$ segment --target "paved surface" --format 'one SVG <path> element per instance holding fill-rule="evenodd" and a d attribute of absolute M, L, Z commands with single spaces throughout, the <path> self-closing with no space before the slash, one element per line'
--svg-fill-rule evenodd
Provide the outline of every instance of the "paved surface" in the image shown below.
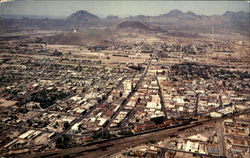
<path fill-rule="evenodd" d="M 219 140 L 218 149 L 219 147 L 219 155 L 225 156 L 225 146 L 224 137 L 223 130 L 224 126 L 223 126 L 222 122 L 218 122 L 217 127 L 217 132 Z"/>
<path fill-rule="evenodd" d="M 149 60 L 149 61 L 147 66 L 139 80 L 136 85 L 132 90 L 132 91 L 127 97 L 123 103 L 116 112 L 111 118 L 107 124 L 105 126 L 103 130 L 106 131 L 107 131 L 109 127 L 112 122 L 117 116 L 120 112 L 122 109 L 123 111 L 124 106 L 128 103 L 130 99 L 135 93 L 138 89 L 144 79 L 147 74 L 149 68 L 151 64 L 152 59 L 153 57 Z"/>

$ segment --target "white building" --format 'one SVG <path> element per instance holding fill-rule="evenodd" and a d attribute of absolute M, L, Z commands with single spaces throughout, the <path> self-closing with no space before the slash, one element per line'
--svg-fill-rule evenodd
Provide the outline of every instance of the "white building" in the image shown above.
<path fill-rule="evenodd" d="M 132 90 L 132 85 L 131 80 L 125 80 L 123 83 L 124 88 L 124 92 L 125 94 L 129 94 Z"/>

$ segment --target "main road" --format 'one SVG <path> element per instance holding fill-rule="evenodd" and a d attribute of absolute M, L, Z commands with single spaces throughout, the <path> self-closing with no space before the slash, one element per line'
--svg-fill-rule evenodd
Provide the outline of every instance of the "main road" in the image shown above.
<path fill-rule="evenodd" d="M 122 109 L 123 111 L 124 106 L 128 103 L 130 99 L 135 93 L 138 89 L 144 79 L 147 74 L 149 68 L 151 64 L 153 57 L 154 56 L 152 56 L 149 61 L 146 68 L 145 69 L 142 75 L 136 85 L 129 94 L 125 100 L 116 112 L 111 118 L 107 124 L 105 126 L 103 130 L 103 131 L 107 131 L 109 127 L 112 122 L 117 116 L 120 112 Z"/>

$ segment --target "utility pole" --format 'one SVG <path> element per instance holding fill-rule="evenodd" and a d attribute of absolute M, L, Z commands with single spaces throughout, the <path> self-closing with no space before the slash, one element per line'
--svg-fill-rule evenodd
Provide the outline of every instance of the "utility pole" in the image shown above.
<path fill-rule="evenodd" d="M 212 26 L 212 43 L 214 39 L 214 28 Z"/>

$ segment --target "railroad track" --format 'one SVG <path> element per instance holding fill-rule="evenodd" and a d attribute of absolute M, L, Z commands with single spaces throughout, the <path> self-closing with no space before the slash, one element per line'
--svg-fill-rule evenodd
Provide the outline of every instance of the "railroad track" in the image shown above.
<path fill-rule="evenodd" d="M 239 113 L 234 114 L 236 115 L 230 116 L 226 116 L 224 117 L 205 120 L 199 121 L 193 121 L 186 125 L 180 125 L 180 126 L 167 129 L 157 129 L 138 134 L 125 137 L 120 137 L 109 140 L 106 140 L 92 143 L 80 146 L 70 148 L 66 149 L 50 151 L 42 153 L 25 154 L 21 155 L 15 155 L 15 157 L 28 157 L 32 158 L 43 157 L 61 157 L 65 156 L 76 157 L 87 157 L 85 158 L 94 157 L 101 157 L 103 156 L 112 154 L 112 153 L 120 151 L 128 147 L 129 147 L 146 143 L 150 140 L 158 141 L 167 137 L 175 136 L 184 131 L 187 129 L 191 129 L 193 128 L 205 126 L 210 124 L 211 123 L 219 121 L 243 114 L 247 114 L 250 113 L 250 110 L 249 110 Z"/>

